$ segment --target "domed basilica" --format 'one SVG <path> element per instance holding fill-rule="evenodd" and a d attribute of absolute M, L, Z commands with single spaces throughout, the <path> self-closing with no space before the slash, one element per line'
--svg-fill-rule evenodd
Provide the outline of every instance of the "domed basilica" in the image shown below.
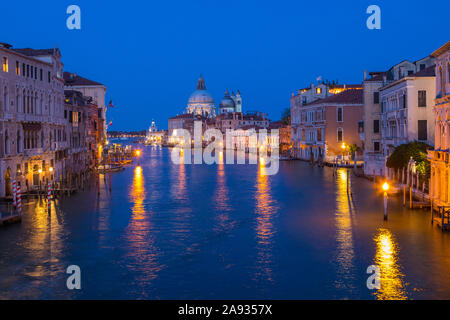
<path fill-rule="evenodd" d="M 205 82 L 201 74 L 197 84 L 197 89 L 193 92 L 189 98 L 187 107 L 186 112 L 190 114 L 200 115 L 211 118 L 216 116 L 216 109 L 212 95 L 206 90 Z M 227 89 L 225 95 L 219 105 L 219 114 L 235 112 L 242 112 L 242 101 L 239 90 L 237 91 L 236 96 L 233 92 L 231 97 Z"/>

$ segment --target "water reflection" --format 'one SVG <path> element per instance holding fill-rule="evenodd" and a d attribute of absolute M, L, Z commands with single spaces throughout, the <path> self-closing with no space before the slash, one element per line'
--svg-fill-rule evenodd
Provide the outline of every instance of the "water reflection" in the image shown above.
<path fill-rule="evenodd" d="M 270 186 L 269 183 L 269 176 L 265 174 L 266 169 L 263 163 L 260 162 L 256 184 L 256 192 L 255 196 L 256 200 L 256 211 L 257 215 L 256 220 L 256 231 L 257 247 L 256 245 L 257 257 L 256 261 L 257 265 L 257 268 L 255 276 L 257 280 L 266 280 L 272 282 L 273 280 L 273 254 L 274 236 L 276 231 L 274 226 L 273 219 L 277 210 L 276 201 L 272 199 Z"/>
<path fill-rule="evenodd" d="M 14 298 L 36 298 L 42 295 L 46 288 L 49 288 L 49 280 L 66 272 L 60 262 L 60 258 L 65 249 L 65 244 L 66 231 L 64 228 L 64 221 L 57 202 L 52 201 L 50 215 L 48 211 L 47 201 L 41 198 L 34 203 L 31 202 L 24 204 L 24 210 L 32 213 L 23 219 L 30 224 L 27 235 L 27 239 L 23 243 L 23 247 L 20 248 L 20 252 L 28 255 L 27 261 L 32 261 L 35 263 L 30 263 L 20 266 L 20 270 L 13 270 L 8 275 L 8 281 L 12 281 L 19 277 L 20 271 L 27 281 L 27 288 L 14 293 Z M 4 292 L 6 295 L 14 292 Z M 6 296 L 0 295 L 4 298 Z M 18 252 L 13 253 L 18 254 Z"/>
<path fill-rule="evenodd" d="M 381 288 L 374 293 L 378 300 L 403 300 L 407 299 L 406 290 L 404 282 L 404 275 L 401 271 L 398 261 L 398 247 L 390 231 L 386 229 L 380 229 L 374 239 L 376 246 L 375 264 L 380 268 L 381 274 Z"/>
<path fill-rule="evenodd" d="M 231 227 L 230 222 L 230 218 L 229 213 L 231 209 L 229 195 L 229 191 L 226 185 L 225 170 L 225 166 L 223 162 L 223 153 L 221 150 L 219 153 L 219 162 L 217 165 L 217 183 L 216 190 L 214 195 L 214 199 L 216 210 L 219 214 L 216 216 L 217 224 L 214 228 L 215 231 L 218 232 L 226 230 Z"/>
<path fill-rule="evenodd" d="M 128 246 L 126 249 L 126 254 L 129 259 L 127 266 L 130 270 L 136 272 L 136 281 L 132 286 L 136 290 L 140 287 L 148 285 L 151 281 L 157 277 L 159 272 L 162 268 L 158 261 L 159 251 L 155 243 L 155 237 L 152 231 L 155 229 L 152 222 L 152 217 L 153 213 L 146 207 L 145 200 L 147 195 L 145 187 L 145 182 L 142 168 L 137 166 L 134 172 L 134 176 L 131 190 L 129 195 L 132 202 L 131 212 L 132 212 L 131 220 L 127 228 L 126 238 L 128 242 Z M 145 292 L 140 293 L 145 296 Z"/>
<path fill-rule="evenodd" d="M 337 276 L 335 283 L 336 288 L 345 290 L 350 293 L 354 288 L 355 271 L 354 260 L 355 255 L 352 224 L 352 212 L 354 212 L 354 208 L 352 204 L 350 192 L 347 188 L 348 178 L 346 170 L 338 170 L 337 174 L 336 189 L 336 207 L 335 216 L 336 236 L 337 250 L 336 248 Z"/>
<path fill-rule="evenodd" d="M 190 237 L 192 228 L 192 208 L 189 199 L 187 184 L 186 166 L 183 162 L 184 158 L 182 156 L 180 165 L 175 165 L 171 167 L 171 198 L 173 201 L 172 205 L 173 215 L 171 222 L 173 224 L 171 241 L 173 241 L 175 245 L 180 245 L 184 247 L 186 245 L 185 241 Z"/>

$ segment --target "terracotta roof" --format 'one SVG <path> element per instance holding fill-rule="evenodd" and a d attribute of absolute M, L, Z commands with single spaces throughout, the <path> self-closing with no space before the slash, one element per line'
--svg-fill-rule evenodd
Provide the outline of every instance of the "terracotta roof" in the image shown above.
<path fill-rule="evenodd" d="M 431 56 L 436 57 L 440 55 L 449 50 L 450 50 L 450 41 L 447 41 L 447 42 L 431 54 Z"/>
<path fill-rule="evenodd" d="M 346 104 L 344 103 L 353 104 L 362 104 L 363 102 L 363 90 L 355 89 L 350 89 L 342 92 L 338 94 L 333 95 L 323 99 L 320 99 L 305 105 L 306 106 L 314 105 L 319 104 L 327 103 Z"/>
<path fill-rule="evenodd" d="M 284 122 L 280 121 L 272 121 L 274 122 L 270 122 L 269 127 L 269 129 L 278 129 L 283 127 L 287 127 L 287 126 Z"/>
<path fill-rule="evenodd" d="M 369 76 L 370 74 L 371 78 L 364 80 L 366 81 L 381 81 L 383 80 L 383 76 L 386 76 L 387 79 L 389 79 L 389 76 L 388 72 L 369 72 Z"/>
<path fill-rule="evenodd" d="M 429 67 L 419 71 L 411 75 L 408 76 L 410 77 L 431 77 L 435 76 L 435 65 L 433 65 Z"/>
<path fill-rule="evenodd" d="M 66 87 L 67 86 L 94 86 L 103 85 L 103 84 L 80 76 L 75 73 L 65 72 L 64 71 L 63 75 Z"/>

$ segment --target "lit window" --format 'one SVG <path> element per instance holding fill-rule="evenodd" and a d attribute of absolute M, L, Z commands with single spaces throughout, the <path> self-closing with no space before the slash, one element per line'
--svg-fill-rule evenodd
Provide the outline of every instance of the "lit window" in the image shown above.
<path fill-rule="evenodd" d="M 16 61 L 16 75 L 20 75 L 20 65 L 18 61 Z"/>
<path fill-rule="evenodd" d="M 321 94 L 322 92 L 322 88 L 318 87 L 317 89 L 316 87 L 316 92 L 317 94 Z"/>
<path fill-rule="evenodd" d="M 8 72 L 8 61 L 7 57 L 3 57 L 2 63 L 3 67 L 3 71 L 6 72 Z"/>

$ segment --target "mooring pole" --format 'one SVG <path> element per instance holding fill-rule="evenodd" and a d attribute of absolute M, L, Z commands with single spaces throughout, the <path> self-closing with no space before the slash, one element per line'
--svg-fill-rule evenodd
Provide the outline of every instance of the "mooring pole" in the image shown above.
<path fill-rule="evenodd" d="M 48 182 L 48 194 L 47 192 L 48 200 L 48 213 L 51 214 L 51 184 L 52 183 Z"/>
<path fill-rule="evenodd" d="M 384 220 L 386 221 L 388 220 L 387 209 L 387 203 L 388 199 L 387 192 L 384 192 Z"/>

